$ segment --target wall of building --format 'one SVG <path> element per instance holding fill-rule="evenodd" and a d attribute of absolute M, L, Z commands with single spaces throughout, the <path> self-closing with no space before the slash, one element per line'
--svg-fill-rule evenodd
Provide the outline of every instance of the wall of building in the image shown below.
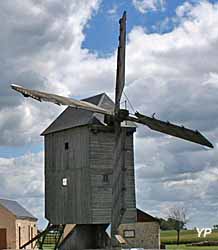
<path fill-rule="evenodd" d="M 17 219 L 15 223 L 16 223 L 16 249 L 19 249 L 19 246 L 21 246 L 32 239 L 33 238 L 37 235 L 37 230 L 36 221 L 31 220 L 27 219 Z M 31 246 L 31 244 L 26 247 L 26 249 L 30 249 L 33 248 L 34 244 L 34 242 Z M 20 229 L 20 237 L 19 236 L 19 227 Z M 19 237 L 20 239 L 19 241 Z"/>
<path fill-rule="evenodd" d="M 159 223 L 154 221 L 155 222 L 140 222 L 132 224 L 121 224 L 119 228 L 119 234 L 122 235 L 127 242 L 129 247 L 134 248 L 155 249 L 159 249 L 160 247 L 160 227 Z M 135 232 L 135 237 L 125 237 L 125 232 L 126 230 Z M 129 234 L 131 234 L 130 231 Z"/>
<path fill-rule="evenodd" d="M 45 138 L 45 214 L 47 219 L 53 224 L 90 224 L 111 223 L 112 181 L 114 140 L 115 138 L 113 131 L 100 131 L 105 127 L 101 126 L 97 130 L 90 125 L 65 130 L 54 133 L 47 134 Z M 125 223 L 136 221 L 136 213 L 134 169 L 133 148 L 133 131 L 126 136 L 126 147 L 125 145 L 126 155 L 125 163 L 126 169 L 126 191 L 125 202 L 127 209 L 124 217 Z M 67 185 L 63 185 L 62 180 L 67 178 Z M 64 147 L 67 142 L 67 149 Z"/>
<path fill-rule="evenodd" d="M 87 126 L 85 127 L 80 127 L 49 134 L 45 136 L 45 217 L 53 224 L 84 224 L 91 223 L 90 206 L 89 161 L 89 130 Z M 63 186 L 62 179 L 66 179 L 67 185 Z M 65 147 L 67 142 L 67 148 Z"/>
<path fill-rule="evenodd" d="M 110 130 L 110 128 L 94 126 L 93 124 L 90 135 L 90 163 L 91 193 L 92 219 L 92 223 L 111 223 L 112 190 L 112 184 L 113 164 L 114 152 L 115 136 L 114 132 Z M 133 137 L 134 128 L 129 134 L 128 132 L 126 136 L 125 149 L 125 166 L 126 170 L 125 177 L 125 185 L 126 189 L 125 194 L 125 205 L 127 210 L 123 219 L 123 223 L 136 222 L 136 209 L 135 190 L 134 167 Z M 121 190 L 117 190 L 120 194 L 121 194 Z"/>
<path fill-rule="evenodd" d="M 0 228 L 5 228 L 7 231 L 7 236 L 6 234 L 7 240 L 7 248 L 10 248 L 15 249 L 16 247 L 16 238 L 15 223 L 16 217 L 7 210 L 1 206 L 0 207 Z"/>

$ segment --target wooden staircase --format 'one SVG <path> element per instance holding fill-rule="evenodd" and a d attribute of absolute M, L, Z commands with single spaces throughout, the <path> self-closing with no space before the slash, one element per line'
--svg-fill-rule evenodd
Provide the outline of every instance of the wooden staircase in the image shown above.
<path fill-rule="evenodd" d="M 20 249 L 24 249 L 29 245 L 35 243 L 35 247 L 42 250 L 57 250 L 63 234 L 64 232 L 65 225 L 53 225 L 49 223 L 46 229 L 31 240 L 20 247 Z"/>

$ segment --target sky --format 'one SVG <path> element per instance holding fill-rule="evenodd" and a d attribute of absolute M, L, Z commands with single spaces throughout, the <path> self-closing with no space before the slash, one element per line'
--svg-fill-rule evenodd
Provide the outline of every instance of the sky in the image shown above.
<path fill-rule="evenodd" d="M 125 9 L 127 13 L 126 83 L 124 90 L 135 110 L 148 115 L 156 113 L 156 117 L 199 130 L 213 143 L 215 149 L 210 149 L 151 131 L 145 127 L 139 126 L 135 135 L 135 165 L 137 206 L 154 216 L 166 218 L 171 207 L 176 206 L 185 207 L 189 218 L 188 227 L 211 227 L 218 222 L 218 150 L 217 146 L 218 124 L 218 1 L 200 0 L 185 1 L 179 0 L 131 0 L 127 1 L 79 0 L 22 0 L 1 0 L 0 5 L 0 21 L 1 25 L 0 46 L 0 130 L 0 197 L 16 200 L 39 218 L 39 227 L 43 228 L 46 223 L 44 216 L 44 156 L 43 139 L 40 133 L 65 109 L 52 104 L 40 103 L 23 97 L 10 89 L 10 83 L 16 83 L 26 87 L 80 99 L 103 92 L 114 98 L 114 93 L 116 66 L 116 54 L 118 42 L 118 21 Z"/>

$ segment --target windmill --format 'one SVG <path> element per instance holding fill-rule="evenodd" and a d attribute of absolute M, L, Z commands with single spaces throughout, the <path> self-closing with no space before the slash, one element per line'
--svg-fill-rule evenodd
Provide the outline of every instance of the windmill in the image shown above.
<path fill-rule="evenodd" d="M 11 84 L 11 88 L 21 93 L 25 97 L 30 97 L 40 102 L 45 101 L 54 103 L 58 105 L 64 105 L 78 109 L 85 110 L 104 115 L 105 123 L 114 130 L 115 138 L 113 157 L 113 170 L 112 193 L 111 225 L 112 241 L 112 245 L 116 247 L 116 242 L 115 237 L 117 233 L 117 230 L 121 222 L 126 210 L 125 198 L 126 194 L 126 184 L 125 147 L 126 134 L 122 128 L 122 121 L 128 121 L 141 124 L 146 126 L 153 130 L 176 137 L 199 144 L 212 148 L 213 146 L 199 131 L 190 129 L 167 122 L 156 119 L 154 116 L 150 117 L 138 112 L 131 116 L 127 109 L 121 109 L 120 103 L 125 83 L 125 57 L 126 35 L 126 12 L 124 12 L 122 17 L 119 22 L 120 27 L 119 43 L 117 57 L 117 66 L 114 110 L 107 109 L 86 101 L 85 100 L 81 101 L 57 95 L 25 88 L 19 85 Z"/>

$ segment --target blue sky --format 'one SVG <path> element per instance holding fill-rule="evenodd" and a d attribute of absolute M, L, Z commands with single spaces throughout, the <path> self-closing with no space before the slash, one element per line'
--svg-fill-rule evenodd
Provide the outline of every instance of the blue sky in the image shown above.
<path fill-rule="evenodd" d="M 100 56 L 107 56 L 112 54 L 117 47 L 118 41 L 118 20 L 122 15 L 124 10 L 128 11 L 127 12 L 127 33 L 131 31 L 134 26 L 141 26 L 145 28 L 147 33 L 157 32 L 162 33 L 171 31 L 176 24 L 171 22 L 167 23 L 169 24 L 163 28 L 159 27 L 161 22 L 162 22 L 167 18 L 171 18 L 175 16 L 175 11 L 177 7 L 181 5 L 184 1 L 180 0 L 168 1 L 165 2 L 164 9 L 160 9 L 156 11 L 149 11 L 145 13 L 142 13 L 137 10 L 130 1 L 123 0 L 117 1 L 109 0 L 111 1 L 103 1 L 98 11 L 94 12 L 93 16 L 86 26 L 84 30 L 85 35 L 85 39 L 82 44 L 82 47 L 90 50 L 91 52 L 96 53 Z M 21 147 L 0 147 L 0 157 L 15 157 L 23 155 L 28 152 L 36 153 L 42 151 L 42 145 L 36 144 L 28 144 Z M 192 0 L 193 3 L 197 2 L 196 0 Z M 112 10 L 115 10 L 114 14 Z"/>
<path fill-rule="evenodd" d="M 109 56 L 117 49 L 118 39 L 118 20 L 122 15 L 124 10 L 128 11 L 127 12 L 127 33 L 132 30 L 134 26 L 139 26 L 144 28 L 147 33 L 159 33 L 163 34 L 171 31 L 178 24 L 172 20 L 176 15 L 176 8 L 186 2 L 197 4 L 200 0 L 194 0 L 186 1 L 182 0 L 164 1 L 164 8 L 157 7 L 157 10 L 153 11 L 146 11 L 146 13 L 142 13 L 134 7 L 132 2 L 124 0 L 118 1 L 111 0 L 109 1 L 102 1 L 98 11 L 94 12 L 92 18 L 87 24 L 84 29 L 85 38 L 82 44 L 82 48 L 89 49 L 90 52 L 97 53 L 99 57 Z M 0 147 L 0 157 L 7 157 L 19 156 L 23 155 L 28 152 L 36 153 L 42 151 L 42 145 L 29 143 L 23 146 L 17 147 Z M 165 25 L 160 25 L 167 19 L 170 21 Z M 218 2 L 215 0 L 208 1 L 212 3 Z"/>
<path fill-rule="evenodd" d="M 164 8 L 157 7 L 157 10 L 153 11 L 149 10 L 144 13 L 142 13 L 134 7 L 132 2 L 124 0 L 118 1 L 111 0 L 109 1 L 102 1 L 98 11 L 94 12 L 92 18 L 87 24 L 84 29 L 85 38 L 82 44 L 82 48 L 90 50 L 90 52 L 97 53 L 99 57 L 106 57 L 112 55 L 117 48 L 118 40 L 118 21 L 125 9 L 127 12 L 127 33 L 131 31 L 136 26 L 143 27 L 147 33 L 158 33 L 163 34 L 172 31 L 176 27 L 177 23 L 174 19 L 176 15 L 176 8 L 187 2 L 194 4 L 201 2 L 198 0 L 194 0 L 186 1 L 182 0 L 164 1 Z M 23 155 L 28 152 L 38 153 L 43 149 L 41 144 L 30 143 L 23 146 L 15 147 L 0 147 L 0 157 L 15 157 Z M 162 25 L 167 18 L 169 20 L 166 25 Z M 212 3 L 218 2 L 215 0 L 208 0 Z"/>
<path fill-rule="evenodd" d="M 164 8 L 160 9 L 160 8 L 155 11 L 147 11 L 146 13 L 142 13 L 135 8 L 134 7 L 131 1 L 122 0 L 118 1 L 111 0 L 109 1 L 103 1 L 98 12 L 95 14 L 85 29 L 86 38 L 82 46 L 89 49 L 94 52 L 97 52 L 100 56 L 110 54 L 116 49 L 117 45 L 117 19 L 122 16 L 123 11 L 126 10 L 128 19 L 127 20 L 127 33 L 135 26 L 140 26 L 144 27 L 147 33 L 157 32 L 158 33 L 164 33 L 169 32 L 177 25 L 172 20 L 176 13 L 176 8 L 186 2 L 196 4 L 200 1 L 196 0 L 185 1 L 183 0 L 166 0 L 164 4 Z M 170 19 L 167 25 L 161 26 L 161 22 L 162 24 L 166 18 Z M 217 2 L 216 0 L 210 0 L 211 4 Z M 114 14 L 112 10 L 114 10 Z"/>
<path fill-rule="evenodd" d="M 24 155 L 27 153 L 35 153 L 39 152 L 43 150 L 43 144 L 38 144 L 39 143 L 35 144 L 26 144 L 23 146 L 15 147 L 14 145 L 13 147 L 7 146 L 0 146 L 0 157 L 7 158 L 16 157 Z"/>
<path fill-rule="evenodd" d="M 217 208 L 218 158 L 218 108 L 218 69 L 217 45 L 218 41 L 218 1 L 195 0 L 191 1 L 171 0 L 141 0 L 117 1 L 109 0 L 51 1 L 15 0 L 13 1 L 0 1 L 0 20 L 3 34 L 0 38 L 0 52 L 2 56 L 0 63 L 1 86 L 0 111 L 0 197 L 18 200 L 40 219 L 41 228 L 45 223 L 44 217 L 43 138 L 39 135 L 58 115 L 64 109 L 51 104 L 39 103 L 33 100 L 26 99 L 9 89 L 9 83 L 14 82 L 24 86 L 68 96 L 84 98 L 105 91 L 113 99 L 116 64 L 116 51 L 118 43 L 118 21 L 125 9 L 127 13 L 127 32 L 128 38 L 127 53 L 126 86 L 125 90 L 135 109 L 149 115 L 155 112 L 157 117 L 200 130 L 216 147 L 212 150 L 206 150 L 191 144 L 157 134 L 139 126 L 135 139 L 135 158 L 137 197 L 138 206 L 155 216 L 166 216 L 169 205 L 187 205 L 191 219 L 188 226 L 210 226 L 218 220 Z"/>

